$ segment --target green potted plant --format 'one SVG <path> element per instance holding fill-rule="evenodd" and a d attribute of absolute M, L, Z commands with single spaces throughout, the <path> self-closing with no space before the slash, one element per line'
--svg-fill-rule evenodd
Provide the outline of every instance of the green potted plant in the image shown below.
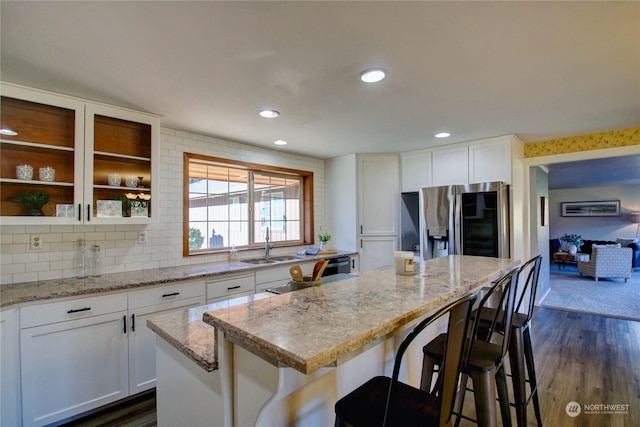
<path fill-rule="evenodd" d="M 320 248 L 323 249 L 327 242 L 329 242 L 331 238 L 331 236 L 330 234 L 326 232 L 321 230 L 319 234 L 318 233 L 318 238 L 321 243 Z"/>
<path fill-rule="evenodd" d="M 18 203 L 22 205 L 23 209 L 23 214 L 27 216 L 44 216 L 42 209 L 45 204 L 49 202 L 49 195 L 38 191 L 27 191 L 20 193 L 16 194 L 11 200 Z"/>

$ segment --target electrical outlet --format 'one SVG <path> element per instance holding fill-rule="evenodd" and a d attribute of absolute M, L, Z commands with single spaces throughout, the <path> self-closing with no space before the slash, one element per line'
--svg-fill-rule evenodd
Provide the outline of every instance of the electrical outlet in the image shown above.
<path fill-rule="evenodd" d="M 146 244 L 147 242 L 147 236 L 146 231 L 140 231 L 138 235 L 138 244 Z"/>
<path fill-rule="evenodd" d="M 42 243 L 43 243 L 41 235 L 31 235 L 30 238 L 30 249 L 33 250 L 40 250 L 42 247 Z"/>

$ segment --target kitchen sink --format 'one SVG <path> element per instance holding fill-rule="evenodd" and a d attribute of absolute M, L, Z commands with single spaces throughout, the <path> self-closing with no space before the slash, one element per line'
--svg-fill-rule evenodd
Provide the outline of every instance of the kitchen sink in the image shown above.
<path fill-rule="evenodd" d="M 240 261 L 242 262 L 259 265 L 266 264 L 270 264 L 285 261 L 296 260 L 303 259 L 298 256 L 274 256 L 269 258 L 261 258 L 245 259 Z"/>

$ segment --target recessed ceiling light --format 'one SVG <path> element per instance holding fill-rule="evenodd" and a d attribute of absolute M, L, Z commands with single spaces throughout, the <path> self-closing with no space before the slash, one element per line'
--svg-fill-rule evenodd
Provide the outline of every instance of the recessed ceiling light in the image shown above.
<path fill-rule="evenodd" d="M 277 118 L 280 114 L 278 111 L 270 109 L 264 109 L 260 111 L 259 115 L 265 118 Z"/>
<path fill-rule="evenodd" d="M 4 128 L 2 129 L 0 129 L 0 134 L 10 136 L 14 136 L 18 135 L 18 133 L 10 129 Z"/>
<path fill-rule="evenodd" d="M 363 82 L 369 83 L 373 83 L 378 82 L 385 78 L 386 74 L 386 70 L 379 68 L 372 68 L 366 70 L 362 72 L 360 77 Z"/>
<path fill-rule="evenodd" d="M 279 145 L 287 145 L 287 141 L 279 139 L 279 140 L 274 141 L 274 144 Z"/>
<path fill-rule="evenodd" d="M 450 133 L 446 132 L 440 132 L 440 133 L 433 135 L 437 138 L 445 138 L 450 136 Z"/>

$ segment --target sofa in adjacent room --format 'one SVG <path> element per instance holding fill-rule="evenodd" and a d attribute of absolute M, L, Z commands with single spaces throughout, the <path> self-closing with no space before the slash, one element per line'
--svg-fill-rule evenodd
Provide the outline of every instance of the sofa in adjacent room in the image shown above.
<path fill-rule="evenodd" d="M 640 243 L 635 239 L 619 238 L 615 241 L 589 240 L 583 240 L 583 244 L 578 251 L 581 253 L 589 254 L 591 259 L 593 245 L 610 245 L 620 243 L 621 247 L 628 247 L 632 249 L 632 253 L 631 266 L 632 270 L 640 269 Z M 551 254 L 561 251 L 561 243 L 559 239 L 550 239 L 550 254 Z"/>

